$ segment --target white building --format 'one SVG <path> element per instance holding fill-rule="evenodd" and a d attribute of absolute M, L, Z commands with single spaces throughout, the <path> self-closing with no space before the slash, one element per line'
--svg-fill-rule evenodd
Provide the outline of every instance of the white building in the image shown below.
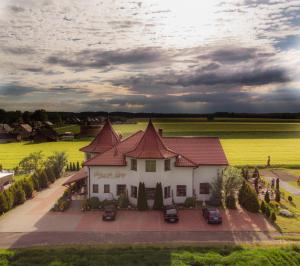
<path fill-rule="evenodd" d="M 139 131 L 128 137 L 123 139 L 114 131 L 109 120 L 107 120 L 102 130 L 89 145 L 80 150 L 85 152 L 86 158 L 83 169 L 68 180 L 65 184 L 69 184 L 75 181 L 86 178 L 87 180 L 87 193 L 88 197 L 97 197 L 101 200 L 116 198 L 122 193 L 127 192 L 131 203 L 136 205 L 138 187 L 140 182 L 144 182 L 149 203 L 153 200 L 155 188 L 158 182 L 162 183 L 163 190 L 164 204 L 177 203 L 183 203 L 187 197 L 195 196 L 199 200 L 208 200 L 210 195 L 210 184 L 221 172 L 228 164 L 227 160 L 218 137 L 164 137 L 160 129 L 158 133 L 154 128 L 151 119 L 145 131 Z"/>

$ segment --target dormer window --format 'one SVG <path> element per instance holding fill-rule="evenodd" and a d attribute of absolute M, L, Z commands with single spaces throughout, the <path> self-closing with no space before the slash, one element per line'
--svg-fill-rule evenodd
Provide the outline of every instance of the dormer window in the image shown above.
<path fill-rule="evenodd" d="M 164 162 L 165 171 L 170 171 L 171 169 L 171 164 L 170 159 L 166 159 Z"/>
<path fill-rule="evenodd" d="M 148 172 L 156 172 L 156 160 L 146 160 L 145 163 L 145 171 Z"/>
<path fill-rule="evenodd" d="M 137 160 L 135 159 L 131 159 L 131 170 L 136 171 L 137 171 Z"/>

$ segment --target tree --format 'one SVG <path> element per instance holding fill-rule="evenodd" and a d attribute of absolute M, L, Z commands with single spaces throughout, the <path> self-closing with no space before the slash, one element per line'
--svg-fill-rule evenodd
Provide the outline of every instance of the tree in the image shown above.
<path fill-rule="evenodd" d="M 261 202 L 261 207 L 260 208 L 262 213 L 264 214 L 266 209 L 266 206 L 264 201 Z"/>
<path fill-rule="evenodd" d="M 223 175 L 223 190 L 225 199 L 230 196 L 233 197 L 234 197 L 235 194 L 237 190 L 238 191 L 241 186 L 243 179 L 241 175 L 241 170 L 234 167 L 228 167 L 224 170 Z"/>
<path fill-rule="evenodd" d="M 47 112 L 43 109 L 38 109 L 40 110 L 35 110 L 31 116 L 31 119 L 35 121 L 39 121 L 44 122 L 48 120 L 48 116 Z"/>
<path fill-rule="evenodd" d="M 156 185 L 155 196 L 153 208 L 155 210 L 162 210 L 163 208 L 163 196 L 162 185 L 161 183 L 157 183 Z"/>
<path fill-rule="evenodd" d="M 270 216 L 270 208 L 267 206 L 266 205 L 265 215 L 268 219 Z"/>
<path fill-rule="evenodd" d="M 72 164 L 72 171 L 76 171 L 76 166 L 74 161 Z"/>
<path fill-rule="evenodd" d="M 251 212 L 258 212 L 260 208 L 259 201 L 257 195 L 255 191 L 250 185 L 247 181 L 244 181 L 239 191 L 238 197 L 239 203 L 242 207 Z"/>
<path fill-rule="evenodd" d="M 248 168 L 243 168 L 242 171 L 242 175 L 245 180 L 248 180 L 249 176 L 249 173 Z"/>
<path fill-rule="evenodd" d="M 144 183 L 140 182 L 139 185 L 138 191 L 138 195 L 137 206 L 138 210 L 143 211 L 148 209 L 148 207 L 146 195 L 145 187 Z"/>
<path fill-rule="evenodd" d="M 223 183 L 223 179 L 221 175 L 218 175 L 215 179 L 211 184 L 211 195 L 209 201 L 210 205 L 215 206 L 221 206 L 223 205 L 222 198 Z"/>
<path fill-rule="evenodd" d="M 51 156 L 49 156 L 47 160 L 47 164 L 48 166 L 52 166 L 53 171 L 55 175 L 55 178 L 59 178 L 63 172 L 67 164 L 67 156 L 65 152 L 56 152 Z M 75 168 L 75 165 L 74 166 Z"/>
<path fill-rule="evenodd" d="M 264 199 L 266 203 L 270 203 L 270 198 L 269 191 L 266 191 L 264 198 Z"/>
<path fill-rule="evenodd" d="M 273 223 L 275 223 L 276 219 L 276 215 L 275 212 L 272 212 L 270 218 Z"/>
<path fill-rule="evenodd" d="M 230 195 L 226 197 L 225 200 L 225 204 L 228 209 L 236 209 L 236 198 L 232 195 Z"/>
<path fill-rule="evenodd" d="M 14 205 L 14 196 L 11 191 L 10 189 L 6 189 L 3 193 L 4 197 L 5 196 L 7 204 L 7 209 L 6 211 L 10 210 Z"/>
<path fill-rule="evenodd" d="M 276 186 L 275 188 L 278 192 L 280 188 L 279 186 L 280 180 L 278 177 L 276 180 Z"/>
<path fill-rule="evenodd" d="M 79 161 L 77 161 L 76 166 L 76 170 L 79 171 L 80 170 L 80 166 Z"/>
<path fill-rule="evenodd" d="M 24 203 L 26 199 L 25 193 L 21 185 L 18 185 L 16 188 L 14 198 L 14 206 L 19 205 Z"/>
<path fill-rule="evenodd" d="M 32 197 L 33 191 L 33 185 L 31 179 L 24 179 L 22 182 L 23 189 L 25 193 L 26 199 L 30 199 Z"/>
<path fill-rule="evenodd" d="M 278 190 L 276 190 L 275 193 L 275 201 L 279 203 L 281 199 L 280 191 Z"/>
<path fill-rule="evenodd" d="M 27 157 L 23 158 L 19 164 L 19 165 L 25 173 L 29 173 L 33 171 L 35 171 L 42 168 L 43 164 L 44 164 L 42 151 L 38 151 L 40 152 L 34 152 L 28 155 Z"/>
<path fill-rule="evenodd" d="M 47 175 L 45 169 L 41 170 L 38 173 L 38 179 L 40 188 L 47 188 L 48 186 L 48 182 Z"/>
<path fill-rule="evenodd" d="M 260 178 L 260 174 L 258 168 L 257 167 L 254 169 L 253 176 L 251 177 L 256 178 Z"/>
<path fill-rule="evenodd" d="M 56 175 L 53 168 L 55 167 L 52 165 L 50 165 L 45 168 L 45 172 L 47 176 L 47 179 L 52 183 L 54 183 L 56 179 Z"/>

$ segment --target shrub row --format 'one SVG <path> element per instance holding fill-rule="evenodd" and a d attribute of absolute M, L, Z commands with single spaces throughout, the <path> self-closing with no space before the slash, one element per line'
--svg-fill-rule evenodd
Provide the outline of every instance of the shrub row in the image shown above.
<path fill-rule="evenodd" d="M 98 197 L 91 197 L 90 199 L 86 199 L 81 202 L 81 210 L 84 211 L 94 210 L 104 208 L 105 206 L 112 205 L 118 205 L 119 202 L 115 200 L 106 200 L 100 201 Z"/>
<path fill-rule="evenodd" d="M 82 165 L 80 165 L 80 164 L 77 160 L 76 164 L 75 162 L 70 162 L 66 167 L 66 171 L 79 171 L 81 169 Z"/>
<path fill-rule="evenodd" d="M 67 210 L 70 207 L 71 203 L 72 187 L 68 187 L 64 192 L 63 194 L 57 201 L 54 205 L 51 210 L 54 211 L 58 211 L 63 212 Z"/>
<path fill-rule="evenodd" d="M 31 198 L 33 193 L 33 189 L 32 178 L 25 178 L 25 179 L 15 182 L 7 189 L 1 192 L 0 193 L 0 215 L 8 211 L 18 205 L 23 204 L 26 200 Z"/>

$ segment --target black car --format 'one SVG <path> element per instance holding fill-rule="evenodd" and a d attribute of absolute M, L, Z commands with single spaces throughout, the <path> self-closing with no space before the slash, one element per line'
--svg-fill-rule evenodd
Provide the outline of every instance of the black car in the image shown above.
<path fill-rule="evenodd" d="M 105 221 L 111 221 L 115 220 L 116 216 L 116 207 L 113 205 L 109 205 L 104 207 L 104 212 L 102 218 Z"/>
<path fill-rule="evenodd" d="M 216 208 L 205 208 L 201 210 L 204 218 L 206 219 L 208 224 L 221 224 L 222 222 L 222 218 L 220 213 L 218 209 Z"/>
<path fill-rule="evenodd" d="M 175 223 L 179 221 L 178 211 L 177 210 L 176 206 L 172 205 L 171 205 L 164 207 L 164 219 L 166 222 Z"/>

